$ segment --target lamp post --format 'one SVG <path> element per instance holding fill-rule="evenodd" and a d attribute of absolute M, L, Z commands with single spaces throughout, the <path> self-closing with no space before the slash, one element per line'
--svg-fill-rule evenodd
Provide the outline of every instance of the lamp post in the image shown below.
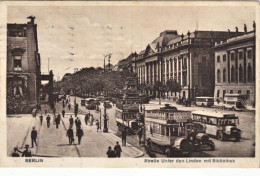
<path fill-rule="evenodd" d="M 108 131 L 107 122 L 108 120 L 106 112 L 106 105 L 105 100 L 103 104 L 104 108 L 104 125 L 103 132 L 107 133 Z M 105 79 L 105 61 L 106 57 L 108 57 L 109 65 L 110 63 L 110 59 L 112 54 L 106 54 L 108 55 L 104 55 L 104 81 Z M 104 94 L 105 94 L 104 96 L 106 100 L 106 91 L 106 90 L 104 90 Z"/>
<path fill-rule="evenodd" d="M 74 94 L 75 97 L 74 102 L 75 107 L 76 105 L 76 79 L 75 77 L 74 88 L 74 92 L 75 96 Z M 78 68 L 74 68 L 74 75 L 78 70 Z M 75 76 L 76 78 L 76 75 Z"/>

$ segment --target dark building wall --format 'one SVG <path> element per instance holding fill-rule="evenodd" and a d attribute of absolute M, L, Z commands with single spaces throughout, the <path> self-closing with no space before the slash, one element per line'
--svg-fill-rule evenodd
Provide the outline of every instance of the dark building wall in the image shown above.
<path fill-rule="evenodd" d="M 7 113 L 26 113 L 30 112 L 32 108 L 36 106 L 39 95 L 39 90 L 41 82 L 40 79 L 41 75 L 40 70 L 40 56 L 38 52 L 37 35 L 37 26 L 33 23 L 29 22 L 26 24 L 8 24 L 7 50 L 7 105 Z M 14 58 L 18 56 L 21 57 L 21 68 L 17 69 Z M 22 96 L 16 96 L 14 92 L 22 92 Z"/>

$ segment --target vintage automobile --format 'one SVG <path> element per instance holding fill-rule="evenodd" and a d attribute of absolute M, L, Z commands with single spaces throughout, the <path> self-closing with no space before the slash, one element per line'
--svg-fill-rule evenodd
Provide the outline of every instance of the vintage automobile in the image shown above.
<path fill-rule="evenodd" d="M 197 124 L 194 124 L 190 123 L 185 125 L 187 130 L 188 130 L 187 134 L 187 138 L 189 141 L 193 152 L 194 151 L 198 151 L 210 149 L 212 151 L 216 150 L 215 149 L 215 145 L 213 141 L 209 139 L 209 136 L 203 132 L 202 128 L 200 126 L 199 129 Z"/>
<path fill-rule="evenodd" d="M 95 110 L 96 108 L 96 104 L 92 103 L 86 105 L 86 109 L 91 110 Z"/>
<path fill-rule="evenodd" d="M 182 104 L 183 106 L 190 107 L 191 105 L 191 100 L 189 99 L 183 99 Z"/>
<path fill-rule="evenodd" d="M 81 99 L 81 106 L 86 106 L 86 99 Z"/>
<path fill-rule="evenodd" d="M 112 104 L 111 106 L 110 101 L 104 101 L 104 106 L 108 109 L 112 108 Z"/>

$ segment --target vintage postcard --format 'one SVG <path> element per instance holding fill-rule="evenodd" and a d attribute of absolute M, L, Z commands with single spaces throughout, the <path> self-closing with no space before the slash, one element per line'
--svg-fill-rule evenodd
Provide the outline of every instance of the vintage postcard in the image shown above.
<path fill-rule="evenodd" d="M 35 2 L 0 2 L 0 61 L 1 73 L 0 160 L 0 167 L 88 167 L 123 168 L 127 167 L 148 168 L 205 168 L 210 167 L 243 168 L 259 168 L 259 58 L 259 5 L 258 1 L 244 2 L 194 2 L 146 1 L 120 2 L 96 1 L 86 2 L 54 1 Z"/>

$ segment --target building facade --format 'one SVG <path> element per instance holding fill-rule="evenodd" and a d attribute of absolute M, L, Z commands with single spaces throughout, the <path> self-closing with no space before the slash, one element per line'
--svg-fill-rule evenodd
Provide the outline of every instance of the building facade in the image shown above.
<path fill-rule="evenodd" d="M 238 35 L 234 32 L 210 31 L 195 31 L 191 33 L 189 32 L 185 35 L 178 35 L 176 30 L 167 30 L 159 34 L 161 35 L 151 43 L 147 45 L 146 49 L 138 54 L 136 58 L 132 59 L 132 66 L 135 67 L 135 71 L 137 75 L 139 84 L 149 85 L 153 85 L 158 81 L 165 85 L 170 81 L 175 81 L 179 83 L 181 87 L 181 91 L 176 93 L 171 91 L 166 92 L 167 97 L 192 98 L 199 96 L 214 96 L 215 76 L 214 72 L 215 68 L 214 45 L 215 43 L 228 38 L 228 37 Z M 157 92 L 151 91 L 147 93 L 158 95 Z"/>
<path fill-rule="evenodd" d="M 26 24 L 7 24 L 7 113 L 27 113 L 31 112 L 32 108 L 36 106 L 38 102 L 39 98 L 41 82 L 41 71 L 40 66 L 41 64 L 40 55 L 38 51 L 37 26 L 34 22 L 35 17 L 27 17 L 32 20 Z"/>
<path fill-rule="evenodd" d="M 246 32 L 238 36 L 229 38 L 226 40 L 219 42 L 215 44 L 215 67 L 216 65 L 215 73 L 216 77 L 215 82 L 215 89 L 214 94 L 215 100 L 218 100 L 218 102 L 223 103 L 224 97 L 226 93 L 233 94 L 238 94 L 245 95 L 246 98 L 244 102 L 243 102 L 245 106 L 255 106 L 255 73 L 256 75 L 255 64 L 256 61 L 255 56 L 255 30 L 250 32 Z"/>

